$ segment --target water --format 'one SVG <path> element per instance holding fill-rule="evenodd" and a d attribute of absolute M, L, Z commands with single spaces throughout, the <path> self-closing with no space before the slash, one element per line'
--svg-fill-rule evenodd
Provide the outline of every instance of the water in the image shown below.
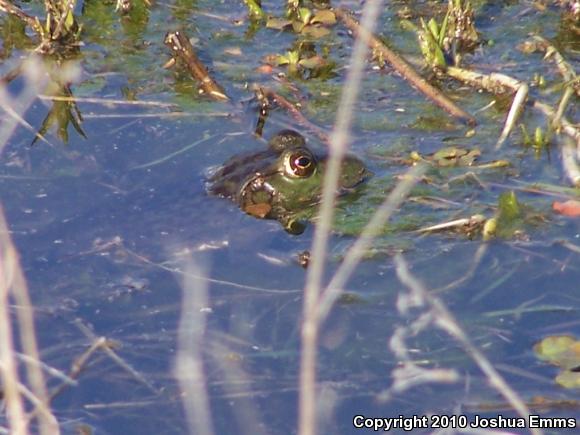
<path fill-rule="evenodd" d="M 207 196 L 204 183 L 207 172 L 235 154 L 265 147 L 251 134 L 257 118 L 245 84 L 257 82 L 293 96 L 280 78 L 255 71 L 264 55 L 289 51 L 296 36 L 260 27 L 251 34 L 242 1 L 158 3 L 137 18 L 117 16 L 112 5 L 88 1 L 77 8 L 85 24 L 80 60 L 81 79 L 71 87 L 75 96 L 119 100 L 134 99 L 173 104 L 169 107 L 78 102 L 86 141 L 70 127 L 67 145 L 49 133 L 50 145 L 40 142 L 31 147 L 32 133 L 20 127 L 2 152 L 0 194 L 34 302 L 42 361 L 65 372 L 98 336 L 112 340 L 125 368 L 101 351 L 92 355 L 76 386 L 65 389 L 52 405 L 67 434 L 86 424 L 99 433 L 183 433 L 188 430 L 174 373 L 183 276 L 172 272 L 191 256 L 206 267 L 210 280 L 203 353 L 215 433 L 296 433 L 302 291 L 306 272 L 297 263 L 297 254 L 311 247 L 313 225 L 301 236 L 288 235 L 276 221 L 259 220 L 242 213 L 232 202 Z M 448 179 L 469 172 L 464 168 L 429 172 L 434 184 L 420 186 L 421 193 L 454 201 L 453 207 L 438 209 L 408 201 L 394 220 L 394 230 L 381 237 L 345 289 L 352 298 L 337 305 L 322 329 L 319 362 L 321 420 L 325 433 L 361 433 L 352 426 L 353 416 L 382 417 L 440 414 L 514 416 L 459 345 L 443 331 L 433 327 L 406 341 L 413 357 L 421 367 L 456 369 L 462 378 L 457 384 L 425 384 L 383 400 L 399 362 L 388 346 L 395 328 L 407 325 L 421 310 L 406 319 L 394 308 L 404 289 L 395 276 L 392 254 L 402 250 L 413 271 L 429 288 L 440 289 L 461 278 L 468 277 L 452 289 L 437 293 L 462 327 L 526 401 L 538 395 L 556 400 L 576 398 L 576 394 L 553 385 L 556 369 L 536 360 L 531 346 L 547 334 L 579 333 L 577 287 L 580 269 L 576 254 L 553 242 L 562 239 L 578 245 L 578 221 L 550 213 L 552 197 L 519 192 L 517 197 L 547 221 L 525 227 L 530 241 L 493 241 L 472 276 L 468 275 L 482 241 L 455 234 L 419 235 L 408 230 L 480 212 L 490 216 L 503 188 L 468 181 L 446 185 Z M 557 146 L 536 158 L 533 150 L 522 148 L 518 133 L 498 152 L 493 150 L 506 110 L 493 108 L 477 115 L 479 126 L 474 137 L 465 138 L 465 128 L 450 121 L 390 71 L 378 73 L 367 69 L 354 130 L 353 149 L 376 175 L 353 201 L 341 206 L 341 222 L 331 241 L 327 278 L 331 276 L 357 232 L 393 185 L 393 177 L 407 169 L 392 159 L 416 151 L 426 155 L 450 144 L 481 148 L 484 161 L 503 158 L 512 162 L 510 169 L 477 173 L 482 181 L 516 186 L 519 181 L 564 184 Z M 560 96 L 552 86 L 560 80 L 552 65 L 513 49 L 513 45 L 533 29 L 557 41 L 566 59 L 578 69 L 578 41 L 562 22 L 557 8 L 539 11 L 526 4 L 497 5 L 492 2 L 481 5 L 481 31 L 496 44 L 480 48 L 469 60 L 485 69 L 529 79 L 534 71 L 547 75 L 551 87 L 533 94 L 554 104 Z M 180 28 L 198 39 L 199 53 L 234 99 L 233 104 L 207 102 L 196 95 L 195 86 L 185 73 L 160 68 L 169 55 L 162 42 L 165 32 Z M 311 120 L 330 129 L 352 42 L 340 27 L 322 42 L 339 66 L 336 77 L 327 81 L 289 79 L 309 102 L 303 112 Z M 414 34 L 400 31 L 393 12 L 400 4 L 391 2 L 380 27 L 406 55 L 418 55 Z M 449 85 L 464 108 L 472 112 L 491 102 L 491 96 Z M 285 127 L 305 130 L 280 109 L 267 120 L 265 138 Z M 3 75 L 25 54 L 26 37 L 10 49 L 5 35 Z M 51 105 L 37 100 L 24 117 L 38 129 Z M 522 119 L 530 131 L 545 120 L 529 109 Z M 537 411 L 543 416 L 577 416 L 576 410 L 557 408 Z M 20 78 L 8 86 L 15 95 L 25 86 Z M 278 2 L 263 2 L 266 9 L 281 15 Z M 40 13 L 39 5 L 31 5 L 31 13 Z M 578 116 L 574 104 L 568 118 Z M 419 11 L 429 6 L 417 1 Z M 358 1 L 345 4 L 358 9 Z M 52 388 L 60 382 L 50 377 Z"/>

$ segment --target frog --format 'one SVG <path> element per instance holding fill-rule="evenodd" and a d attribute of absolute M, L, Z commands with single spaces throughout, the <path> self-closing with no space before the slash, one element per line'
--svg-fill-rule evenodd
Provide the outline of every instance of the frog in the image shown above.
<path fill-rule="evenodd" d="M 234 156 L 221 166 L 208 178 L 207 187 L 209 194 L 229 199 L 237 203 L 241 210 L 257 218 L 278 220 L 287 232 L 293 234 L 301 234 L 306 228 L 305 217 L 313 217 L 311 211 L 321 201 L 322 185 L 327 166 L 328 154 L 316 152 L 306 145 L 306 138 L 294 130 L 286 129 L 277 133 L 269 140 L 267 149 L 255 152 Z M 347 153 L 342 163 L 339 184 L 338 195 L 342 196 L 352 192 L 372 175 L 363 162 L 356 156 Z"/>

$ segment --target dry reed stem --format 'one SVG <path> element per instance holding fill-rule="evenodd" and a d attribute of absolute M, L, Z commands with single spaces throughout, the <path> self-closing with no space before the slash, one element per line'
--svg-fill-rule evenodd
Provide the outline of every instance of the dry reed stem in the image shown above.
<path fill-rule="evenodd" d="M 580 168 L 576 159 L 577 151 L 576 145 L 574 143 L 569 137 L 563 137 L 563 143 L 561 147 L 562 164 L 565 172 L 567 176 L 572 182 L 575 187 L 580 187 Z"/>
<path fill-rule="evenodd" d="M 38 429 L 41 435 L 59 433 L 58 423 L 50 409 L 44 376 L 41 367 L 34 325 L 33 311 L 25 279 L 19 264 L 18 255 L 9 234 L 9 230 L 3 211 L 0 206 L 0 242 L 2 269 L 1 287 L 3 301 L 1 327 L 2 333 L 3 379 L 8 396 L 7 405 L 11 429 L 16 433 L 28 433 L 28 418 L 23 416 L 25 405 L 21 395 L 11 388 L 18 384 L 18 374 L 11 372 L 18 369 L 13 339 L 14 329 L 18 330 L 20 345 L 24 353 L 28 358 L 24 360 L 26 375 L 31 391 L 36 397 L 37 408 L 32 413 L 38 417 Z M 6 112 L 14 115 L 5 120 L 0 130 L 0 154 L 17 126 L 19 120 L 38 94 L 45 81 L 45 76 L 41 63 L 35 58 L 31 58 L 24 62 L 22 70 L 26 79 L 26 85 L 16 101 L 9 98 L 4 89 L 0 89 L 0 103 Z M 10 296 L 17 303 L 16 316 L 17 328 L 13 328 L 9 310 Z"/>
<path fill-rule="evenodd" d="M 448 76 L 474 87 L 482 88 L 493 94 L 499 94 L 515 92 L 515 95 L 503 128 L 495 147 L 497 151 L 506 140 L 513 129 L 518 118 L 522 111 L 528 95 L 529 89 L 527 84 L 504 74 L 498 73 L 485 74 L 457 67 L 449 66 L 445 72 Z"/>
<path fill-rule="evenodd" d="M 571 65 L 567 62 L 561 54 L 550 42 L 538 35 L 533 37 L 533 39 L 537 44 L 537 46 L 546 52 L 544 59 L 553 58 L 555 64 L 563 78 L 565 82 L 569 83 L 576 79 L 576 74 L 574 70 Z M 580 97 L 580 91 L 576 90 L 576 91 Z"/>
<path fill-rule="evenodd" d="M 317 431 L 316 379 L 317 343 L 318 335 L 317 308 L 326 258 L 328 240 L 334 216 L 334 207 L 342 159 L 347 151 L 352 114 L 357 97 L 371 35 L 382 5 L 382 0 L 368 0 L 365 5 L 361 25 L 362 30 L 357 36 L 351 58 L 350 67 L 345 85 L 338 108 L 335 124 L 331 137 L 327 170 L 323 185 L 322 200 L 320 207 L 320 220 L 316 227 L 312 248 L 312 261 L 308 270 L 306 281 L 303 310 L 303 321 L 301 333 L 302 347 L 300 366 L 299 435 L 315 435 Z"/>
<path fill-rule="evenodd" d="M 528 95 L 529 89 L 528 85 L 526 83 L 522 83 L 517 89 L 516 95 L 513 100 L 505 122 L 504 127 L 496 143 L 495 148 L 497 150 L 501 147 L 506 140 L 513 129 L 517 120 L 522 112 Z"/>
<path fill-rule="evenodd" d="M 51 96 L 42 94 L 37 97 L 42 100 L 70 102 L 75 103 L 80 103 L 101 104 L 105 106 L 125 105 L 142 106 L 165 107 L 172 108 L 178 106 L 175 104 L 156 101 L 144 100 L 121 100 L 104 98 L 86 97 L 64 96 Z"/>
<path fill-rule="evenodd" d="M 428 315 L 433 317 L 434 324 L 445 331 L 457 341 L 477 365 L 487 378 L 488 382 L 515 410 L 519 415 L 527 420 L 530 414 L 529 408 L 519 396 L 507 383 L 486 357 L 472 342 L 462 329 L 456 319 L 440 300 L 425 288 L 422 283 L 409 272 L 407 264 L 402 255 L 398 254 L 395 258 L 397 275 L 402 284 L 407 287 L 413 298 L 422 305 L 426 305 L 429 309 Z M 529 432 L 535 435 L 543 435 L 541 429 L 531 428 Z"/>
<path fill-rule="evenodd" d="M 569 141 L 565 141 L 562 150 L 563 167 L 567 177 L 569 178 L 576 187 L 580 187 L 580 169 L 577 161 L 580 160 L 580 129 L 569 122 L 563 115 L 559 120 L 560 126 L 562 133 L 570 138 L 573 142 Z M 548 105 L 539 101 L 535 101 L 533 106 L 543 112 L 547 117 L 554 118 L 555 114 L 554 110 Z"/>
<path fill-rule="evenodd" d="M 155 394 L 158 395 L 159 391 L 139 372 L 135 369 L 126 361 L 115 352 L 113 348 L 116 345 L 114 341 L 105 337 L 98 337 L 88 326 L 83 323 L 81 319 L 76 319 L 75 324 L 86 337 L 92 340 L 93 346 L 98 343 L 98 348 L 122 369 L 134 378 L 138 382 Z"/>
<path fill-rule="evenodd" d="M 17 17 L 26 24 L 34 30 L 40 32 L 42 29 L 39 22 L 36 18 L 29 15 L 24 12 L 18 7 L 8 0 L 0 0 L 0 11 L 13 15 Z"/>
<path fill-rule="evenodd" d="M 177 335 L 178 348 L 176 362 L 175 375 L 182 391 L 181 397 L 186 417 L 191 433 L 202 435 L 214 435 L 207 385 L 203 361 L 204 337 L 206 329 L 206 319 L 207 313 L 203 311 L 208 305 L 208 281 L 204 278 L 208 275 L 190 259 L 184 265 L 184 275 L 181 274 L 183 294 L 182 306 Z"/>
<path fill-rule="evenodd" d="M 40 361 L 36 339 L 32 308 L 25 280 L 19 264 L 18 255 L 9 235 L 9 231 L 2 209 L 0 205 L 0 290 L 1 294 L 0 329 L 0 351 L 3 369 L 2 373 L 11 430 L 15 433 L 28 433 L 28 418 L 24 414 L 24 403 L 21 394 L 18 390 L 19 378 L 17 371 L 18 364 L 13 335 L 12 319 L 8 308 L 10 304 L 10 295 L 15 300 L 18 306 L 16 312 L 17 328 L 23 352 L 29 359 L 25 360 L 26 373 L 31 389 L 37 400 L 39 430 L 41 434 L 50 434 L 59 433 L 58 424 L 49 407 L 49 401 L 43 373 L 37 361 Z"/>
<path fill-rule="evenodd" d="M 24 403 L 18 387 L 20 383 L 17 367 L 16 354 L 13 341 L 13 335 L 11 319 L 9 310 L 10 300 L 9 296 L 12 283 L 15 264 L 17 262 L 16 255 L 9 240 L 8 230 L 5 223 L 3 211 L 0 211 L 0 323 L 0 368 L 2 376 L 2 385 L 8 423 L 11 433 L 18 435 L 27 433 L 27 427 L 28 423 L 24 411 Z"/>
<path fill-rule="evenodd" d="M 428 168 L 428 165 L 417 165 L 409 170 L 376 211 L 355 242 L 347 252 L 344 259 L 325 290 L 320 296 L 317 306 L 317 321 L 321 324 L 325 320 L 333 305 L 342 292 L 344 286 L 367 251 L 376 235 L 379 233 L 392 214 L 398 209 L 411 190 L 420 180 Z"/>

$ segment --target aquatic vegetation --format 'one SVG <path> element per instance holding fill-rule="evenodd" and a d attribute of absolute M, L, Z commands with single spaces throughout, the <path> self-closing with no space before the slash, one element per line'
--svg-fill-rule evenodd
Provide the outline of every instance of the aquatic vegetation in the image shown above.
<path fill-rule="evenodd" d="M 563 370 L 556 376 L 555 381 L 564 388 L 580 388 L 580 376 L 577 369 L 580 365 L 580 343 L 574 336 L 548 336 L 534 346 L 534 350 L 538 358 L 551 364 L 559 367 Z"/>
<path fill-rule="evenodd" d="M 365 12 L 333 8 L 329 1 L 86 1 L 16 2 L 0 0 L 1 56 L 3 60 L 0 188 L 8 222 L 0 242 L 5 277 L 28 276 L 41 355 L 8 343 L 7 328 L 1 328 L 4 397 L 9 413 L 0 414 L 0 430 L 53 433 L 57 424 L 65 431 L 115 432 L 122 424 L 142 430 L 206 433 L 276 432 L 281 426 L 304 435 L 325 431 L 350 432 L 353 409 L 383 415 L 486 412 L 525 416 L 538 409 L 549 416 L 573 402 L 564 391 L 536 381 L 538 370 L 528 344 L 556 330 L 575 329 L 578 307 L 572 291 L 577 280 L 578 153 L 577 2 L 487 2 L 483 1 L 395 2 L 383 9 L 375 0 L 365 2 Z M 33 327 L 18 317 L 31 304 L 18 299 L 25 287 L 18 280 L 0 284 L 6 299 L 0 321 L 34 336 Z M 569 375 L 576 370 L 568 351 L 578 343 L 572 336 L 562 358 L 542 348 L 542 355 Z M 289 128 L 308 141 L 294 148 L 262 141 Z M 41 358 L 49 389 L 21 374 Z M 34 70 L 23 71 L 20 61 L 36 48 L 44 57 Z M 369 168 L 375 176 L 362 185 L 360 168 Z M 234 200 L 235 205 L 207 194 L 208 172 L 211 192 Z M 441 385 L 449 401 L 440 402 Z"/>

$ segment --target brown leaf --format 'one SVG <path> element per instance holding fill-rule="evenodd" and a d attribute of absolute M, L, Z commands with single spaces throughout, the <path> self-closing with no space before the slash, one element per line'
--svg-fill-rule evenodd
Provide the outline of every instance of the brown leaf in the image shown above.
<path fill-rule="evenodd" d="M 256 204 L 251 204 L 247 205 L 244 209 L 245 212 L 255 217 L 260 218 L 264 218 L 268 215 L 272 208 L 271 204 L 265 203 L 260 203 Z"/>

